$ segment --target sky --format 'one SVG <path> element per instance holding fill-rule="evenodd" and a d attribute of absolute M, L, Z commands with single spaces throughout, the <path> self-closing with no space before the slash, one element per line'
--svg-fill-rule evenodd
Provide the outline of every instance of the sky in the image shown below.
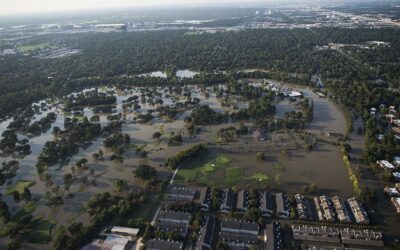
<path fill-rule="evenodd" d="M 239 0 L 0 0 L 0 16 L 6 16 L 19 14 L 32 13 L 48 12 L 77 10 L 96 9 L 118 8 L 128 6 L 134 7 L 139 6 L 151 7 L 152 6 L 160 6 L 158 7 L 177 5 L 209 5 L 214 3 L 235 2 L 244 2 Z"/>

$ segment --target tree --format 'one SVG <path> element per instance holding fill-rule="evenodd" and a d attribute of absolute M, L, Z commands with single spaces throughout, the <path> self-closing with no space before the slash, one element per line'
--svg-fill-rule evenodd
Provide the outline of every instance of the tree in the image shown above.
<path fill-rule="evenodd" d="M 160 139 L 162 135 L 160 132 L 155 132 L 154 134 L 153 132 L 152 138 L 155 139 Z"/>
<path fill-rule="evenodd" d="M 32 196 L 30 191 L 28 187 L 24 187 L 23 195 L 22 195 L 24 199 L 29 200 L 30 200 Z"/>
<path fill-rule="evenodd" d="M 134 174 L 136 178 L 137 177 L 145 180 L 149 180 L 157 176 L 157 171 L 156 169 L 152 167 L 147 165 L 141 164 L 134 170 Z"/>
<path fill-rule="evenodd" d="M 265 161 L 266 160 L 266 156 L 264 152 L 258 152 L 256 156 L 257 160 L 261 161 Z"/>
<path fill-rule="evenodd" d="M 228 250 L 230 249 L 228 244 L 222 241 L 219 241 L 217 244 L 216 249 L 219 250 Z"/>
<path fill-rule="evenodd" d="M 113 187 L 115 192 L 119 193 L 125 191 L 127 189 L 128 185 L 126 181 L 121 179 L 117 179 L 113 181 Z"/>

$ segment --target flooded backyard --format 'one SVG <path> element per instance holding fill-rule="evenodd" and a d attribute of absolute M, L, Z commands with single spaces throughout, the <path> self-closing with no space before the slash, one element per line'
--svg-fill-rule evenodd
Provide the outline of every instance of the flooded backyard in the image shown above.
<path fill-rule="evenodd" d="M 71 157 L 67 163 L 53 165 L 46 170 L 51 182 L 45 180 L 44 176 L 39 174 L 35 166 L 46 142 L 54 139 L 53 130 L 56 126 L 64 130 L 64 119 L 75 115 L 65 112 L 62 102 L 51 102 L 32 118 L 32 123 L 44 117 L 50 112 L 57 112 L 57 117 L 48 130 L 40 135 L 29 138 L 32 153 L 22 158 L 16 158 L 19 162 L 19 169 L 12 180 L 0 187 L 1 193 L 6 193 L 8 189 L 20 180 L 31 181 L 36 183 L 29 188 L 33 197 L 39 201 L 33 215 L 47 218 L 59 225 L 66 225 L 74 221 L 87 222 L 88 216 L 81 211 L 85 202 L 96 194 L 107 191 L 113 193 L 113 181 L 117 179 L 126 180 L 131 190 L 139 191 L 145 187 L 145 182 L 135 177 L 133 171 L 139 164 L 147 164 L 157 169 L 157 179 L 167 180 L 172 172 L 164 166 L 165 160 L 191 145 L 202 142 L 210 143 L 208 153 L 183 165 L 176 178 L 176 182 L 191 184 L 204 184 L 222 188 L 226 187 L 247 188 L 251 186 L 258 188 L 269 188 L 297 193 L 304 185 L 315 184 L 319 194 L 339 194 L 346 197 L 353 196 L 352 186 L 348 180 L 347 171 L 341 159 L 339 148 L 330 144 L 318 143 L 311 152 L 306 149 L 304 140 L 299 137 L 304 132 L 284 131 L 282 136 L 287 136 L 296 149 L 284 151 L 270 150 L 263 142 L 259 143 L 267 158 L 263 161 L 257 160 L 257 151 L 247 150 L 248 144 L 242 142 L 244 150 L 236 151 L 216 143 L 217 134 L 220 129 L 230 126 L 239 126 L 239 122 L 230 121 L 217 125 L 196 126 L 199 132 L 194 135 L 189 135 L 184 120 L 192 113 L 191 109 L 182 108 L 174 119 L 169 119 L 155 111 L 157 105 L 147 102 L 141 102 L 139 110 L 123 109 L 124 101 L 135 95 L 140 96 L 145 89 L 135 87 L 123 90 L 103 87 L 98 90 L 104 92 L 110 91 L 116 94 L 116 102 L 113 114 L 122 113 L 122 133 L 130 135 L 130 146 L 123 154 L 123 162 L 110 161 L 112 151 L 103 145 L 104 137 L 98 137 L 89 145 L 84 148 L 80 148 L 78 153 Z M 299 86 L 291 85 L 313 101 L 314 118 L 305 131 L 317 136 L 325 132 L 345 133 L 346 127 L 345 119 L 339 108 L 327 98 L 320 98 L 309 89 Z M 190 85 L 185 91 L 191 93 L 191 99 L 198 98 L 200 105 L 207 105 L 218 113 L 232 112 L 234 108 L 221 105 L 221 98 L 217 98 L 217 93 L 212 87 L 202 88 L 196 85 Z M 185 100 L 185 95 L 168 93 L 166 88 L 159 87 L 154 89 L 161 97 L 163 106 L 175 107 L 180 100 Z M 58 191 L 64 196 L 63 205 L 52 207 L 47 206 L 46 191 L 58 186 L 62 188 Z M 287 98 L 276 101 L 276 119 L 295 109 Z M 212 164 L 220 157 L 225 157 L 225 166 L 205 174 L 200 171 L 205 165 Z M 14 214 L 20 210 L 24 202 L 17 202 L 10 196 L 2 196 Z M 72 172 L 77 179 L 67 190 L 63 189 L 64 175 Z M 182 136 L 182 144 L 175 146 L 168 145 L 168 137 L 179 132 Z M 139 114 L 145 114 L 151 112 L 154 116 L 150 122 L 140 123 L 135 120 Z M 92 107 L 85 107 L 77 117 L 92 117 L 94 113 Z M 81 170 L 73 166 L 84 157 L 88 161 L 85 165 L 91 172 Z M 104 161 L 95 160 L 92 155 L 100 150 L 104 151 Z M 138 147 L 142 147 L 148 152 L 147 157 L 140 157 L 134 149 Z M 99 114 L 101 127 L 109 122 L 107 118 L 110 114 Z M 13 118 L 0 123 L 0 131 L 5 131 Z M 237 101 L 237 109 L 246 109 L 249 103 L 245 101 Z M 192 77 L 196 72 L 181 71 L 178 77 Z M 161 141 L 152 138 L 156 131 L 162 134 Z M 13 156 L 3 156 L 1 161 L 12 161 Z M 151 76 L 164 77 L 162 72 L 153 72 Z M 254 125 L 250 122 L 245 122 L 250 128 Z M 27 137 L 19 132 L 18 138 Z M 89 179 L 89 182 L 79 181 L 83 178 Z M 224 85 L 218 87 L 224 89 Z"/>

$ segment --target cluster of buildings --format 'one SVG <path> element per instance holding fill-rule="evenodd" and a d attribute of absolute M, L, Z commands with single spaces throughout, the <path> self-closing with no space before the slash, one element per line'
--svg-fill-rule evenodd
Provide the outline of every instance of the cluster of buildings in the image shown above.
<path fill-rule="evenodd" d="M 199 232 L 195 249 L 200 250 L 209 250 L 214 249 L 215 244 L 219 241 L 223 241 L 233 248 L 244 249 L 252 245 L 259 245 L 259 235 L 260 229 L 258 223 L 241 220 L 236 220 L 224 219 L 220 220 L 212 216 L 207 216 Z M 155 227 L 155 229 L 165 232 L 179 232 L 183 238 L 186 238 L 187 236 L 191 215 L 188 213 L 173 211 L 163 211 L 159 213 Z M 160 239 L 152 239 L 146 243 L 147 249 L 182 249 L 182 244 L 178 242 L 162 240 Z"/>
<path fill-rule="evenodd" d="M 264 217 L 271 217 L 275 215 L 280 218 L 289 218 L 290 214 L 290 206 L 287 195 L 283 193 L 272 194 L 270 191 L 264 191 L 260 192 L 259 199 L 259 207 Z M 234 210 L 243 212 L 247 211 L 249 205 L 249 201 L 248 192 L 243 190 L 239 191 L 237 195 L 230 189 L 223 190 L 222 200 L 220 208 L 220 212 L 227 213 Z"/>
<path fill-rule="evenodd" d="M 299 91 L 295 90 L 294 90 L 291 88 L 286 88 L 281 85 L 281 84 L 275 82 L 267 81 L 269 82 L 266 86 L 267 89 L 276 92 L 278 96 L 279 94 L 285 96 L 283 97 L 288 97 L 295 98 L 303 96 L 303 93 Z"/>
<path fill-rule="evenodd" d="M 341 223 L 350 223 L 353 221 L 352 218 L 353 217 L 355 222 L 359 224 L 369 224 L 369 219 L 367 214 L 365 210 L 361 204 L 354 198 L 347 199 L 347 201 L 343 200 L 341 197 L 337 196 L 330 198 L 326 196 L 314 197 L 314 202 L 319 221 L 324 221 L 333 222 L 337 221 Z"/>
<path fill-rule="evenodd" d="M 336 243 L 349 244 L 369 246 L 375 246 L 380 247 L 384 246 L 383 237 L 381 232 L 373 231 L 366 229 L 361 229 L 339 228 L 324 226 L 298 225 L 292 225 L 292 231 L 294 240 L 308 241 L 312 241 L 328 243 Z"/>
<path fill-rule="evenodd" d="M 390 197 L 391 201 L 391 202 L 396 210 L 397 213 L 400 213 L 400 183 L 396 183 L 394 187 L 385 187 L 384 190 L 386 194 Z"/>
<path fill-rule="evenodd" d="M 388 106 L 388 112 L 384 116 L 389 123 L 390 132 L 394 137 L 398 141 L 400 141 L 400 112 L 398 112 L 394 106 Z M 400 156 L 395 156 L 393 161 L 383 160 L 379 160 L 376 162 L 379 167 L 387 171 L 389 171 L 395 181 L 400 182 Z M 400 183 L 397 183 L 392 186 L 388 186 L 384 187 L 385 194 L 389 196 L 390 200 L 394 207 L 397 213 L 400 213 Z M 384 138 L 384 134 L 378 134 L 377 137 L 378 141 L 382 141 Z M 376 108 L 371 108 L 371 115 L 376 116 Z M 381 104 L 379 108 L 385 108 L 385 104 Z"/>
<path fill-rule="evenodd" d="M 290 205 L 287 194 L 283 193 L 278 193 L 274 194 L 269 191 L 263 191 L 258 193 L 258 201 L 260 209 L 264 217 L 272 217 L 275 215 L 280 218 L 289 218 L 290 214 Z M 166 196 L 170 201 L 177 202 L 194 202 L 198 203 L 203 211 L 209 211 L 211 200 L 211 189 L 206 187 L 196 188 L 176 186 L 171 186 L 167 192 Z M 228 213 L 232 211 L 246 212 L 250 206 L 249 199 L 249 192 L 246 190 L 242 190 L 235 192 L 230 188 L 222 190 L 220 200 L 220 207 L 219 211 L 223 213 Z"/>
<path fill-rule="evenodd" d="M 398 170 L 400 167 L 400 157 L 395 157 L 392 163 L 386 160 L 378 160 L 377 163 L 378 166 L 391 172 L 391 173 L 393 177 L 396 181 L 400 181 L 400 173 Z"/>

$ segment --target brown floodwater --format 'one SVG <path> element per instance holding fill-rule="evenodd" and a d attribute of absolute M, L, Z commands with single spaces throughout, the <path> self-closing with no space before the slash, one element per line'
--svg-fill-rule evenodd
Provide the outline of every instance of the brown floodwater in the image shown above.
<path fill-rule="evenodd" d="M 103 148 L 103 138 L 97 138 L 87 149 L 80 149 L 78 154 L 72 157 L 69 163 L 63 166 L 53 166 L 47 171 L 52 177 L 55 184 L 61 185 L 61 193 L 69 193 L 62 189 L 63 175 L 72 172 L 72 168 L 76 162 L 84 156 L 88 159 L 88 167 L 93 169 L 95 177 L 89 175 L 87 171 L 76 170 L 76 177 L 88 176 L 89 181 L 95 179 L 97 185 L 83 184 L 78 181 L 71 185 L 69 192 L 73 193 L 73 198 L 65 198 L 64 205 L 53 208 L 49 208 L 46 204 L 44 196 L 45 192 L 50 189 L 37 173 L 35 165 L 45 142 L 53 140 L 52 129 L 56 126 L 63 128 L 64 118 L 68 115 L 62 112 L 62 104 L 49 105 L 49 109 L 36 116 L 34 120 L 38 120 L 51 111 L 57 111 L 58 115 L 57 120 L 47 132 L 30 139 L 32 153 L 19 161 L 21 166 L 12 182 L 15 183 L 19 180 L 29 180 L 37 182 L 30 189 L 34 197 L 41 198 L 33 215 L 47 217 L 56 221 L 58 225 L 65 225 L 73 221 L 79 221 L 86 222 L 88 218 L 81 211 L 84 203 L 95 194 L 106 191 L 113 192 L 112 182 L 117 178 L 126 180 L 132 189 L 139 190 L 143 188 L 143 182 L 135 178 L 132 172 L 140 163 L 146 163 L 158 169 L 160 178 L 167 178 L 172 172 L 161 165 L 166 159 L 192 144 L 202 142 L 214 142 L 218 130 L 231 124 L 225 124 L 213 126 L 201 126 L 202 132 L 194 137 L 188 137 L 183 119 L 192 111 L 187 110 L 178 115 L 177 119 L 170 122 L 161 117 L 157 117 L 149 124 L 134 123 L 135 112 L 123 111 L 122 102 L 132 95 L 140 95 L 141 88 L 134 88 L 128 91 L 118 91 L 112 88 L 117 94 L 117 112 L 124 112 L 127 122 L 123 127 L 123 133 L 129 134 L 131 138 L 131 143 L 146 145 L 145 149 L 150 153 L 146 159 L 140 159 L 131 149 L 124 154 L 125 158 L 123 163 L 114 163 L 107 158 L 113 153 Z M 307 183 L 315 183 L 320 194 L 339 194 L 343 196 L 352 196 L 352 190 L 340 153 L 336 147 L 325 144 L 319 144 L 313 152 L 307 152 L 302 148 L 289 153 L 286 157 L 277 152 L 267 152 L 267 161 L 263 162 L 256 161 L 255 152 L 232 153 L 216 151 L 211 154 L 227 154 L 239 167 L 243 168 L 243 175 L 248 176 L 261 172 L 273 177 L 280 173 L 282 180 L 279 189 L 295 192 L 303 185 Z M 292 86 L 301 90 L 305 96 L 312 98 L 314 102 L 314 120 L 307 130 L 312 133 L 331 132 L 344 133 L 346 125 L 344 117 L 339 108 L 327 98 L 320 98 L 309 89 L 299 86 Z M 211 94 L 207 99 L 198 86 L 188 86 L 193 97 L 201 98 L 201 104 L 206 104 L 219 112 L 232 111 L 231 108 L 222 107 L 211 87 L 206 90 Z M 172 132 L 183 132 L 183 145 L 171 147 L 167 145 L 167 140 L 157 142 L 150 138 L 155 131 L 161 131 L 165 137 Z M 292 108 L 288 100 L 277 103 L 277 116 L 281 116 Z M 24 203 L 15 203 L 10 196 L 3 196 L 12 210 L 15 214 Z M 104 151 L 106 160 L 98 162 L 92 158 L 92 154 L 100 149 Z M 164 88 L 159 87 L 156 91 L 162 93 L 164 105 L 174 105 L 174 100 L 165 97 Z M 140 103 L 142 114 L 156 108 L 147 104 Z M 0 123 L 1 132 L 5 130 L 11 119 Z M 278 170 L 271 167 L 275 162 L 283 166 L 284 170 Z M 84 115 L 89 116 L 94 115 L 90 108 L 84 108 Z M 106 115 L 101 115 L 101 125 L 107 124 Z M 4 185 L 0 188 L 1 193 L 5 193 L 8 186 Z M 239 182 L 238 187 L 245 187 L 248 182 Z M 248 106 L 244 101 L 238 108 L 244 108 Z M 9 160 L 13 157 L 2 157 L 1 161 Z M 111 90 L 106 88 L 99 88 L 103 90 Z M 253 181 L 256 186 L 258 181 Z"/>

